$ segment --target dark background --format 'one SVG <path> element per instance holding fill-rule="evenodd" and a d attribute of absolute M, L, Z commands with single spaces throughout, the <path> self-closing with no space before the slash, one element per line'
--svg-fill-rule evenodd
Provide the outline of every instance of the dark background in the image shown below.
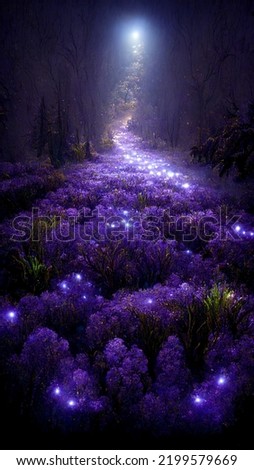
<path fill-rule="evenodd" d="M 2 160 L 23 160 L 36 155 L 33 144 L 33 132 L 44 104 L 53 133 L 59 132 L 60 125 L 62 139 L 66 142 L 88 139 L 97 144 L 111 118 L 109 111 L 117 83 L 122 79 L 128 60 L 128 37 L 133 29 L 141 27 L 144 43 L 144 51 L 142 93 L 137 111 L 137 119 L 142 116 L 143 121 L 138 128 L 143 137 L 148 139 L 153 135 L 160 137 L 169 145 L 189 148 L 193 144 L 201 142 L 223 123 L 225 115 L 237 109 L 244 116 L 254 93 L 254 6 L 251 0 L 234 1 L 222 0 L 135 1 L 113 0 L 12 0 L 0 2 L 0 155 Z"/>

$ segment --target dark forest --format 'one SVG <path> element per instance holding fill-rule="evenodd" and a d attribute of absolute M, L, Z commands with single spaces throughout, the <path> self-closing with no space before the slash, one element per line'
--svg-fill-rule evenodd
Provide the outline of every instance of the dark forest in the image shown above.
<path fill-rule="evenodd" d="M 254 3 L 249 0 L 145 0 L 2 0 L 0 7 L 0 218 L 1 233 L 0 260 L 1 409 L 4 448 L 20 448 L 19 434 L 26 434 L 28 448 L 106 448 L 105 437 L 111 435 L 113 448 L 134 449 L 146 442 L 147 448 L 240 448 L 240 438 L 246 447 L 252 444 L 247 425 L 254 419 L 254 202 Z"/>

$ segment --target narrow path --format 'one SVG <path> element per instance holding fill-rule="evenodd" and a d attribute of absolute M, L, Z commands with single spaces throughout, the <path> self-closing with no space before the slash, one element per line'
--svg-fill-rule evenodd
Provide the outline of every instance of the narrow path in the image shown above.
<path fill-rule="evenodd" d="M 252 219 L 242 210 L 236 219 L 234 201 L 226 194 L 204 184 L 204 180 L 171 162 L 168 152 L 144 150 L 141 140 L 126 129 L 124 123 L 115 132 L 115 148 L 95 160 L 67 168 L 65 184 L 36 203 L 41 216 L 60 217 L 60 222 L 52 226 L 53 238 L 15 243 L 15 256 L 24 268 L 29 265 L 29 282 L 23 283 L 18 302 L 7 296 L 3 298 L 0 318 L 1 344 L 7 379 L 5 402 L 11 410 L 15 401 L 11 441 L 14 427 L 19 441 L 25 418 L 29 424 L 34 416 L 37 428 L 51 432 L 57 430 L 67 436 L 90 436 L 90 443 L 112 431 L 119 446 L 134 444 L 140 447 L 143 432 L 150 439 L 151 447 L 157 438 L 166 438 L 166 446 L 175 432 L 180 441 L 182 433 L 189 440 L 195 435 L 192 447 L 197 448 L 202 437 L 218 436 L 220 446 L 223 433 L 235 424 L 235 403 L 242 403 L 242 397 L 253 398 L 254 345 L 253 292 L 254 264 Z M 23 278 L 19 263 L 12 273 L 16 287 Z M 172 232 L 164 232 L 164 216 L 172 216 Z M 227 209 L 231 224 L 224 220 L 218 225 L 222 207 Z M 5 220 L 6 236 L 10 245 L 10 222 Z M 43 264 L 38 264 L 34 254 L 43 252 Z M 111 237 L 112 229 L 124 236 L 117 240 Z M 246 439 L 247 428 L 243 422 L 239 429 Z M 205 315 L 207 305 L 211 305 L 210 318 L 209 323 Z M 19 409 L 27 410 L 27 416 L 19 416 Z M 23 392 L 14 397 L 15 387 Z M 52 269 L 55 274 L 48 283 Z M 231 233 L 225 239 L 225 229 Z M 31 390 L 35 397 L 31 405 Z M 234 428 L 237 443 L 238 428 Z M 39 285 L 39 293 L 32 290 Z M 32 426 L 28 431 L 33 436 Z"/>
<path fill-rule="evenodd" d="M 213 179 L 210 170 L 203 170 L 188 163 L 180 158 L 177 160 L 177 154 L 162 150 L 150 150 L 144 147 L 141 139 L 128 130 L 125 123 L 120 123 L 114 134 L 114 147 L 95 162 L 85 166 L 79 165 L 72 169 L 69 175 L 67 184 L 75 182 L 76 187 L 85 190 L 90 190 L 93 194 L 97 191 L 97 202 L 105 208 L 115 211 L 116 215 L 121 215 L 121 210 L 129 210 L 131 215 L 152 207 L 169 211 L 175 216 L 182 216 L 194 213 L 201 212 L 200 217 L 209 213 L 218 219 L 218 211 L 220 206 L 227 206 L 228 218 L 233 214 L 239 215 L 240 225 L 235 223 L 237 239 L 252 239 L 254 223 L 252 219 L 244 210 L 242 206 L 244 202 L 241 197 L 244 193 L 241 189 L 229 182 L 221 181 L 217 178 Z M 136 199 L 143 196 L 146 198 L 139 204 Z M 113 215 L 110 211 L 107 215 Z"/>

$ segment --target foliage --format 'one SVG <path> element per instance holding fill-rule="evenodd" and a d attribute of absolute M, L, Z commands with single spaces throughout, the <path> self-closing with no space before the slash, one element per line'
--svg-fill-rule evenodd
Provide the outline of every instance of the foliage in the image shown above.
<path fill-rule="evenodd" d="M 103 290 L 104 293 L 111 294 L 117 290 L 132 284 L 131 265 L 126 247 L 120 242 L 116 243 L 109 243 L 103 247 L 99 246 L 95 247 L 92 251 L 83 253 L 86 265 L 93 278 Z"/>
<path fill-rule="evenodd" d="M 143 312 L 137 308 L 133 307 L 130 307 L 130 311 L 134 317 L 138 320 L 137 339 L 137 344 L 141 347 L 149 361 L 149 368 L 152 375 L 153 373 L 156 359 L 160 350 L 161 350 L 163 344 L 166 340 L 171 332 L 172 328 L 164 324 L 161 318 L 157 316 L 156 312 Z"/>
<path fill-rule="evenodd" d="M 30 422 L 32 431 L 34 421 L 49 433 L 56 430 L 69 437 L 72 433 L 91 434 L 100 439 L 102 430 L 106 433 L 113 430 L 122 435 L 145 436 L 152 439 L 177 435 L 198 436 L 218 433 L 231 426 L 236 416 L 235 404 L 253 395 L 254 357 L 253 336 L 254 332 L 253 269 L 253 217 L 242 209 L 241 202 L 206 185 L 202 188 L 198 179 L 175 173 L 161 153 L 144 151 L 133 134 L 123 134 L 127 154 L 132 155 L 133 163 L 110 152 L 90 163 L 65 168 L 65 184 L 54 191 L 55 171 L 51 166 L 2 164 L 2 185 L 17 194 L 20 180 L 23 185 L 36 177 L 48 182 L 49 193 L 35 202 L 43 219 L 33 218 L 33 237 L 25 242 L 12 242 L 13 229 L 11 217 L 2 222 L 1 268 L 1 287 L 3 294 L 0 303 L 1 364 L 6 382 L 2 391 L 7 408 L 16 412 L 14 423 L 18 422 L 22 409 L 22 422 Z M 216 225 L 220 208 L 231 218 L 237 211 L 241 216 L 237 232 L 222 219 L 221 236 L 227 228 L 231 236 L 222 240 Z M 170 234 L 163 230 L 171 215 L 177 220 L 187 215 L 187 223 L 179 235 L 174 227 Z M 206 233 L 215 233 L 204 246 L 200 222 L 206 221 Z M 191 243 L 182 237 L 188 234 L 191 225 L 197 232 L 197 239 Z M 75 237 L 62 241 L 58 234 L 74 229 Z M 112 236 L 118 229 L 111 225 L 119 220 L 121 238 Z M 30 212 L 26 210 L 17 214 L 26 222 Z M 92 230 L 91 222 L 86 223 L 87 217 L 96 222 Z M 82 238 L 84 225 L 89 239 Z"/>
<path fill-rule="evenodd" d="M 1 218 L 8 216 L 16 212 L 20 209 L 26 209 L 30 207 L 35 198 L 44 196 L 47 192 L 55 190 L 58 187 L 64 182 L 64 176 L 61 172 L 56 170 L 50 165 L 38 165 L 32 164 L 28 165 L 12 164 L 8 164 L 9 169 L 8 178 L 5 178 L 0 184 L 0 190 Z M 7 165 L 7 164 L 2 164 L 2 166 Z"/>
<path fill-rule="evenodd" d="M 208 344 L 209 333 L 206 315 L 205 315 L 202 303 L 198 298 L 193 297 L 193 299 L 185 305 L 181 305 L 181 310 L 178 315 L 179 315 L 177 330 L 177 334 L 181 341 L 184 347 L 188 365 L 195 370 L 200 370 L 204 359 L 204 355 Z"/>
<path fill-rule="evenodd" d="M 114 148 L 115 144 L 114 140 L 114 136 L 112 132 L 110 131 L 108 131 L 104 133 L 101 139 L 101 141 L 100 143 L 103 149 L 108 150 L 110 150 Z"/>
<path fill-rule="evenodd" d="M 48 288 L 51 277 L 52 270 L 52 266 L 47 266 L 35 256 L 29 256 L 25 257 L 21 256 L 22 257 L 16 258 L 16 263 L 22 268 L 21 275 L 21 283 L 27 291 L 34 294 L 38 294 L 42 292 Z"/>
<path fill-rule="evenodd" d="M 73 144 L 70 149 L 70 150 L 72 157 L 72 158 L 75 162 L 80 163 L 84 161 L 85 157 L 85 142 L 81 142 L 79 143 Z"/>
<path fill-rule="evenodd" d="M 125 287 L 130 288 L 134 288 L 141 287 L 146 288 L 158 282 L 163 282 L 170 271 L 172 264 L 172 251 L 168 245 L 160 242 L 155 243 L 150 249 L 150 253 L 148 255 L 146 243 L 132 243 L 128 244 L 124 241 L 116 241 L 114 242 L 108 242 L 83 252 L 85 263 L 93 279 L 101 288 L 104 295 L 110 295 L 114 292 Z"/>
<path fill-rule="evenodd" d="M 224 127 L 217 132 L 214 136 L 209 137 L 205 143 L 200 146 L 194 146 L 191 150 L 191 155 L 194 161 L 203 162 L 210 164 L 219 171 L 220 176 L 228 175 L 233 172 L 236 173 L 237 178 L 245 178 L 253 174 L 254 144 L 254 133 L 252 113 L 253 104 L 249 104 L 249 122 L 245 122 L 240 119 L 238 115 L 229 118 Z"/>
<path fill-rule="evenodd" d="M 96 154 L 94 149 L 92 145 L 89 141 L 84 141 L 86 142 L 80 142 L 72 144 L 70 148 L 70 159 L 77 163 L 81 163 L 85 160 L 89 160 L 93 158 Z"/>
<path fill-rule="evenodd" d="M 249 328 L 249 319 L 250 313 L 249 309 L 245 306 L 247 300 L 242 297 L 237 296 L 234 291 L 229 288 L 225 285 L 219 285 L 215 284 L 204 296 L 192 296 L 188 301 L 184 300 L 178 300 L 172 306 L 172 302 L 166 302 L 165 306 L 170 309 L 175 309 L 177 317 L 177 322 L 175 331 L 180 338 L 186 352 L 186 355 L 189 366 L 195 370 L 199 370 L 203 363 L 209 345 L 211 340 L 216 342 L 220 336 L 225 330 L 236 336 Z"/>
<path fill-rule="evenodd" d="M 225 286 L 214 285 L 213 287 L 203 302 L 205 307 L 205 313 L 207 320 L 207 326 L 209 331 L 212 332 L 216 331 L 219 332 L 226 327 L 234 334 L 236 334 L 240 324 L 248 313 L 246 312 L 243 313 L 244 299 L 240 297 L 236 297 L 234 291 Z"/>

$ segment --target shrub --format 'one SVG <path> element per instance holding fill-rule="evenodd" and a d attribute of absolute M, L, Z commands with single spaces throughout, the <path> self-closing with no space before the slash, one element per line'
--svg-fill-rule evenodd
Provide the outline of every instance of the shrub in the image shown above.
<path fill-rule="evenodd" d="M 229 118 L 224 127 L 217 132 L 214 136 L 209 137 L 205 143 L 200 146 L 196 146 L 192 147 L 191 152 L 192 159 L 201 162 L 202 160 L 206 163 L 211 163 L 214 168 L 218 169 L 220 176 L 228 175 L 229 173 L 236 172 L 238 178 L 244 178 L 250 174 L 253 174 L 254 148 L 254 131 L 252 115 L 252 109 L 253 103 L 251 103 L 249 109 L 249 122 L 245 122 L 240 119 L 238 115 L 234 115 Z"/>
<path fill-rule="evenodd" d="M 8 283 L 11 290 L 14 289 L 16 296 L 19 292 L 15 292 L 15 288 L 17 288 L 22 292 L 22 290 L 37 295 L 39 294 L 48 288 L 53 272 L 52 266 L 45 264 L 43 260 L 35 255 L 26 254 L 16 249 L 10 251 L 7 269 L 8 269 Z"/>
<path fill-rule="evenodd" d="M 102 137 L 100 143 L 103 149 L 107 150 L 111 150 L 115 146 L 114 137 L 113 139 L 113 134 L 110 132 L 105 132 Z"/>
<path fill-rule="evenodd" d="M 202 297 L 193 296 L 190 300 L 180 302 L 176 300 L 175 307 L 177 317 L 176 324 L 176 332 L 181 341 L 184 346 L 189 366 L 194 370 L 202 370 L 202 366 L 204 362 L 204 357 L 208 347 L 209 341 L 216 342 L 223 331 L 228 331 L 235 336 L 248 328 L 249 324 L 248 319 L 250 315 L 250 310 L 245 306 L 246 302 L 242 297 L 238 297 L 234 292 L 225 285 L 220 286 L 215 284 L 207 294 Z M 165 303 L 166 308 L 170 308 L 170 304 Z"/>
<path fill-rule="evenodd" d="M 147 249 L 148 245 L 144 242 L 128 242 L 124 241 L 110 242 L 88 247 L 87 251 L 83 251 L 84 260 L 89 273 L 92 278 L 101 288 L 103 293 L 110 296 L 113 292 L 123 288 L 147 288 L 159 282 L 164 282 L 169 274 L 172 266 L 173 253 L 169 244 L 159 241 L 153 244 L 149 244 L 149 250 Z"/>
<path fill-rule="evenodd" d="M 249 313 L 248 311 L 243 312 L 244 300 L 242 297 L 238 298 L 233 291 L 226 286 L 222 286 L 214 285 L 207 296 L 205 298 L 203 302 L 205 309 L 205 313 L 207 320 L 207 326 L 209 331 L 212 332 L 216 331 L 219 333 L 221 329 L 226 327 L 234 334 L 236 334 L 240 325 Z"/>
<path fill-rule="evenodd" d="M 173 328 L 165 325 L 160 317 L 154 312 L 143 312 L 139 309 L 135 307 L 131 307 L 130 311 L 134 317 L 134 318 L 138 320 L 137 337 L 136 341 L 143 351 L 148 359 L 149 363 L 149 369 L 151 374 L 154 375 L 154 368 L 156 359 L 161 348 L 163 344 L 166 340 Z"/>

